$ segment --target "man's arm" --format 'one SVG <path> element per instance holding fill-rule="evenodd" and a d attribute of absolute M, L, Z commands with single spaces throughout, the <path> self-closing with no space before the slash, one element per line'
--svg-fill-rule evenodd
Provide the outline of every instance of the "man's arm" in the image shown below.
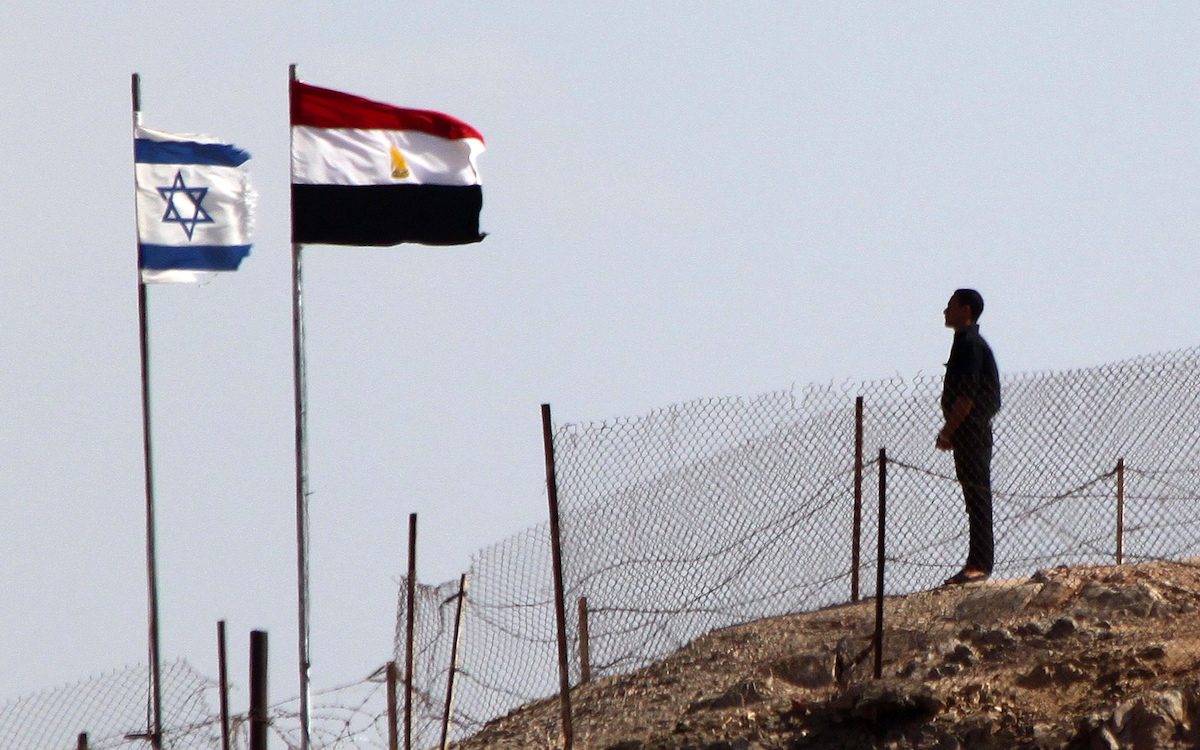
<path fill-rule="evenodd" d="M 959 395 L 952 405 L 944 426 L 936 438 L 936 447 L 940 450 L 949 450 L 953 448 L 953 436 L 959 427 L 970 413 L 974 406 L 974 401 L 970 397 Z"/>

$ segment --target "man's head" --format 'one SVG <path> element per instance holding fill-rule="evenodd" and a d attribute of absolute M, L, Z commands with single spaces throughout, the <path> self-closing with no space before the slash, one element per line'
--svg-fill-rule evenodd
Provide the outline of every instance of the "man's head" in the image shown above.
<path fill-rule="evenodd" d="M 951 296 L 944 311 L 944 318 L 946 327 L 958 330 L 977 322 L 983 311 L 984 305 L 983 299 L 980 293 L 973 289 L 958 289 Z"/>

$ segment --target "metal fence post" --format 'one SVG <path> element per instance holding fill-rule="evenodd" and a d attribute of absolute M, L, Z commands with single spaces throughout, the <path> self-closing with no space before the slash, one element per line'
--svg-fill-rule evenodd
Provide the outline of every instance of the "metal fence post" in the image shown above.
<path fill-rule="evenodd" d="M 221 744 L 222 750 L 230 750 L 231 745 L 229 701 L 229 693 L 227 671 L 226 622 L 222 619 L 218 624 L 218 660 L 219 682 L 219 701 L 221 721 Z"/>
<path fill-rule="evenodd" d="M 1118 459 L 1116 470 L 1117 492 L 1116 548 L 1116 564 L 1120 566 L 1123 562 L 1125 485 L 1125 466 L 1123 457 Z"/>
<path fill-rule="evenodd" d="M 407 589 L 406 595 L 407 611 L 405 658 L 404 744 L 406 750 L 412 750 L 412 703 L 414 683 L 414 665 L 415 611 L 417 514 L 413 513 L 409 515 L 408 544 Z"/>
<path fill-rule="evenodd" d="M 861 541 L 861 531 L 863 464 L 863 426 L 864 400 L 862 396 L 857 396 L 855 406 L 855 448 L 854 471 L 854 492 L 852 544 L 851 581 L 851 601 L 856 603 L 859 599 L 859 588 Z"/>
<path fill-rule="evenodd" d="M 879 679 L 882 675 L 884 580 L 885 554 L 887 458 L 885 449 L 881 448 L 879 454 L 878 518 L 875 612 L 874 652 L 874 678 Z"/>
<path fill-rule="evenodd" d="M 571 708 L 563 578 L 560 523 L 550 405 L 542 403 L 541 407 L 549 509 L 553 576 L 554 580 L 560 687 L 560 702 L 564 745 L 562 750 L 573 750 L 573 729 Z"/>
<path fill-rule="evenodd" d="M 455 691 L 455 679 L 459 664 L 459 657 L 460 643 L 462 636 L 465 603 L 468 585 L 468 574 L 461 574 L 457 600 L 451 654 L 451 662 L 447 680 L 447 688 L 442 727 L 440 747 L 444 750 L 449 748 L 449 729 L 453 714 Z"/>

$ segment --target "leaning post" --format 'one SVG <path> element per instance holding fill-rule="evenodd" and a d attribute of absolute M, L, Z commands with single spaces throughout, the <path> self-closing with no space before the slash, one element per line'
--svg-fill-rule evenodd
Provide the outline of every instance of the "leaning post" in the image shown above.
<path fill-rule="evenodd" d="M 559 664 L 560 701 L 563 739 L 563 750 L 573 750 L 573 731 L 570 693 L 569 670 L 562 562 L 561 535 L 550 405 L 542 403 L 541 408 L 550 521 L 550 528 Z"/>
<path fill-rule="evenodd" d="M 448 750 L 450 741 L 449 736 L 454 709 L 456 681 L 456 676 L 459 670 L 460 649 L 463 632 L 463 618 L 468 586 L 468 576 L 465 572 L 460 578 L 456 607 L 451 654 L 450 668 L 447 679 L 447 686 L 443 717 L 440 748 L 444 750 Z"/>

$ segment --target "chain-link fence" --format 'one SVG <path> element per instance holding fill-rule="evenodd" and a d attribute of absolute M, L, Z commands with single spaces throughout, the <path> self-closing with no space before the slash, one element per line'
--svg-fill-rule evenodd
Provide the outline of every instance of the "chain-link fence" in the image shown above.
<path fill-rule="evenodd" d="M 951 452 L 937 451 L 942 376 L 809 387 L 801 393 L 776 392 L 753 399 L 711 399 L 679 405 L 638 418 L 560 427 L 554 437 L 559 492 L 572 685 L 580 680 L 580 624 L 574 603 L 586 598 L 589 660 L 592 678 L 637 670 L 714 628 L 849 601 L 853 579 L 856 398 L 862 397 L 861 596 L 873 596 L 879 448 L 888 449 L 887 594 L 909 593 L 938 586 L 966 559 L 968 519 Z M 994 457 L 991 463 L 996 577 L 1022 577 L 1048 566 L 1179 558 L 1200 554 L 1200 371 L 1200 350 L 1191 349 L 1079 370 L 1002 377 L 1004 407 L 994 421 Z M 451 736 L 462 736 L 524 703 L 559 692 L 548 528 L 544 525 L 482 552 L 473 560 Z M 434 747 L 440 735 L 450 661 L 455 583 L 423 588 L 416 609 L 418 658 L 413 675 L 420 692 L 414 747 Z M 404 654 L 405 601 L 401 597 L 396 654 Z"/>
<path fill-rule="evenodd" d="M 79 683 L 18 698 L 0 705 L 0 748 L 20 750 L 149 750 L 151 722 L 148 667 L 138 666 L 91 678 Z M 326 750 L 388 748 L 387 684 L 383 668 L 361 681 L 314 693 L 311 700 L 310 747 Z M 163 747 L 169 750 L 221 750 L 221 716 L 214 707 L 219 701 L 219 684 L 197 672 L 183 660 L 162 667 Z M 282 746 L 292 749 L 301 747 L 298 698 L 270 706 L 267 713 L 268 733 L 272 747 Z M 250 721 L 246 711 L 230 714 L 230 749 L 247 750 L 250 745 Z"/>
<path fill-rule="evenodd" d="M 388 742 L 387 684 L 385 670 L 381 668 L 363 680 L 330 689 L 315 691 L 310 699 L 310 748 L 323 750 L 361 750 L 365 748 L 387 749 Z M 268 713 L 268 733 L 271 747 L 283 746 L 291 750 L 302 747 L 299 698 L 269 707 Z M 232 749 L 249 750 L 249 717 L 243 713 L 232 717 Z"/>
<path fill-rule="evenodd" d="M 951 452 L 938 451 L 940 376 L 923 376 L 767 394 L 754 399 L 713 399 L 678 405 L 640 418 L 558 428 L 555 440 L 572 685 L 581 679 L 581 644 L 586 643 L 592 679 L 642 668 L 714 628 L 848 601 L 855 583 L 855 487 L 860 485 L 860 595 L 873 595 L 880 448 L 887 448 L 887 594 L 909 593 L 939 586 L 966 558 L 968 516 Z M 1200 348 L 1080 370 L 1004 377 L 1004 407 L 995 420 L 991 482 L 996 577 L 1024 577 L 1043 567 L 1189 558 L 1200 549 Z M 440 742 L 451 673 L 456 677 L 449 737 L 459 739 L 519 706 L 559 692 L 550 539 L 546 523 L 477 553 L 472 560 L 456 670 L 451 669 L 460 581 L 416 588 L 413 747 L 432 748 Z M 147 670 L 138 668 L 0 705 L 0 747 L 72 749 L 80 732 L 88 732 L 90 749 L 145 747 Z M 312 748 L 387 747 L 387 692 L 382 670 L 358 683 L 313 695 Z M 216 686 L 180 661 L 164 670 L 164 745 L 183 750 L 220 748 L 220 725 L 205 695 Z M 275 742 L 298 748 L 298 706 L 292 701 L 272 707 L 269 718 Z M 404 665 L 407 613 L 402 580 L 394 657 Z M 247 748 L 247 716 L 233 716 L 233 747 Z M 862 471 L 856 471 L 856 436 L 861 430 Z"/>
<path fill-rule="evenodd" d="M 148 711 L 148 668 L 140 666 L 96 677 L 74 684 L 12 700 L 0 706 L 0 747 L 57 750 L 72 750 L 79 746 L 79 735 L 86 734 L 88 750 L 148 747 L 148 727 L 152 726 Z M 163 665 L 161 672 L 164 713 L 164 745 L 181 750 L 210 750 L 220 747 L 220 727 L 209 702 L 217 686 L 183 661 Z"/>

